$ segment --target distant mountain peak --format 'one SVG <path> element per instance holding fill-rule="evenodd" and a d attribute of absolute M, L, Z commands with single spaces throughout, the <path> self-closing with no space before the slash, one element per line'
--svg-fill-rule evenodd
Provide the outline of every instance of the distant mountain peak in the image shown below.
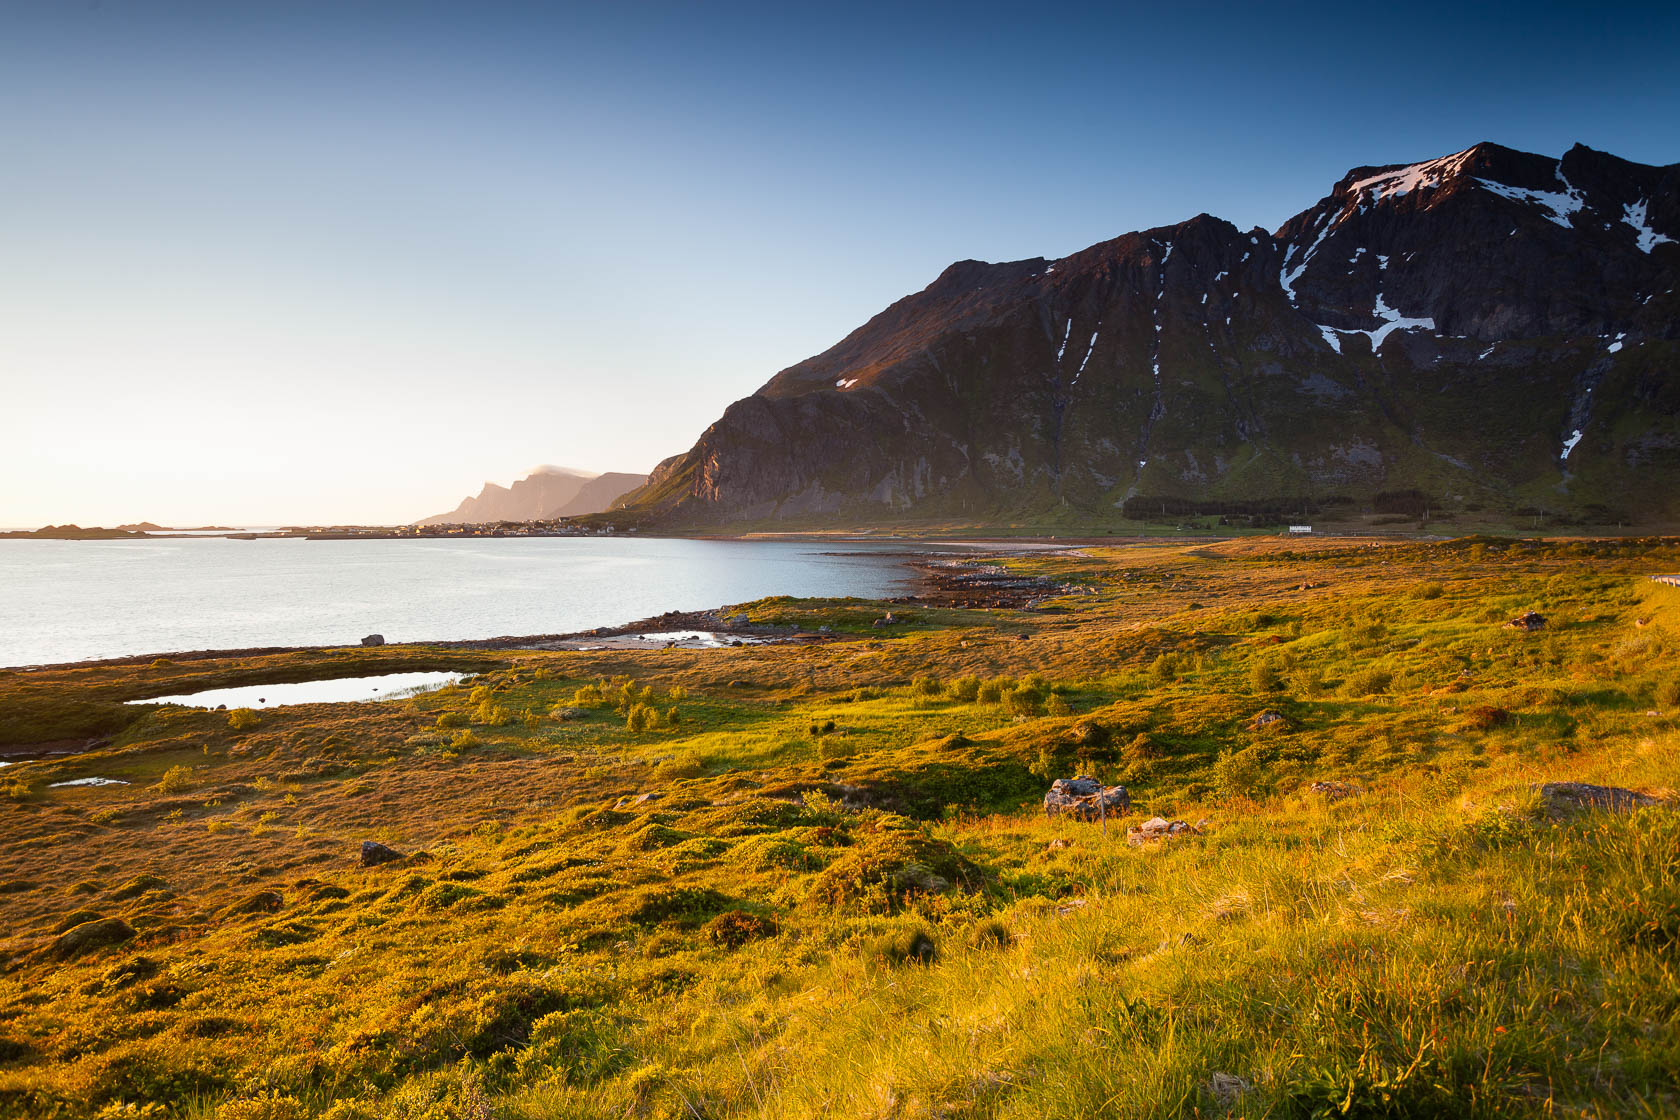
<path fill-rule="evenodd" d="M 550 464 L 539 464 L 528 471 L 528 476 L 537 475 L 558 475 L 586 479 L 592 479 L 600 476 L 598 472 L 593 472 L 562 466 Z"/>
<path fill-rule="evenodd" d="M 646 482 L 646 475 L 612 472 L 601 474 L 556 466 L 538 466 L 526 477 L 506 487 L 487 481 L 477 496 L 466 498 L 450 513 L 436 515 L 415 522 L 420 525 L 459 524 L 478 524 L 543 520 L 602 512 L 623 495 Z"/>

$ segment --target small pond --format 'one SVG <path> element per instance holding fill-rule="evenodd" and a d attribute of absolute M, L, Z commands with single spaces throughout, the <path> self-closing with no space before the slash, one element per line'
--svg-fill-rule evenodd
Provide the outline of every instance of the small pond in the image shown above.
<path fill-rule="evenodd" d="M 229 708 L 260 709 L 299 704 L 386 701 L 428 692 L 462 680 L 470 674 L 434 671 L 384 674 L 289 683 L 242 686 L 129 701 L 133 704 L 169 704 L 206 709 Z"/>

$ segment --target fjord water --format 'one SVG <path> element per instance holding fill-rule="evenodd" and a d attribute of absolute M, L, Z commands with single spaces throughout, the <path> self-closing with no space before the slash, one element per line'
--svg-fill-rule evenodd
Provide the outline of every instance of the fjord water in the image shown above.
<path fill-rule="evenodd" d="M 900 593 L 909 573 L 902 562 L 919 545 L 549 537 L 319 541 L 292 539 L 235 540 L 219 538 L 82 541 L 0 541 L 0 667 L 191 650 L 357 643 L 365 634 L 380 633 L 390 642 L 466 639 L 568 632 L 631 621 L 671 610 L 698 610 L 772 595 L 877 597 Z"/>

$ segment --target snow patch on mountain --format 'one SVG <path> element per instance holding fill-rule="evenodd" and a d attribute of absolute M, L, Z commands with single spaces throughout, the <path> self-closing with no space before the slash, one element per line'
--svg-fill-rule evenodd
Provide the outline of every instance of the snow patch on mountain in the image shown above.
<path fill-rule="evenodd" d="M 1657 232 L 1650 226 L 1647 214 L 1648 200 L 1643 198 L 1637 203 L 1624 206 L 1624 223 L 1632 227 L 1635 232 L 1637 246 L 1643 253 L 1650 254 L 1656 244 L 1667 242 L 1671 243 L 1673 239 Z"/>
<path fill-rule="evenodd" d="M 1568 216 L 1578 212 L 1584 207 L 1584 197 L 1572 187 L 1565 192 L 1549 192 L 1516 187 L 1486 179 L 1476 178 L 1475 182 L 1480 186 L 1501 197 L 1542 207 L 1546 212 L 1546 218 L 1567 229 L 1573 229 Z"/>
<path fill-rule="evenodd" d="M 1434 189 L 1458 174 L 1474 149 L 1468 149 L 1452 155 L 1386 172 L 1354 182 L 1349 191 L 1356 198 L 1365 194 L 1373 203 L 1403 196 L 1417 190 Z"/>

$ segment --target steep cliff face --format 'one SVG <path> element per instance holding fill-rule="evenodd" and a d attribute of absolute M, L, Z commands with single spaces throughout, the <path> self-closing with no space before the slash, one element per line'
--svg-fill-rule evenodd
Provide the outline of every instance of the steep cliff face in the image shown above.
<path fill-rule="evenodd" d="M 1324 199 L 1271 234 L 1208 217 L 1117 238 L 1058 261 L 958 262 L 925 290 L 893 304 L 830 350 L 780 372 L 755 394 L 731 405 L 686 454 L 666 461 L 628 504 L 674 524 L 742 520 L 833 521 L 1058 514 L 1101 521 L 1131 498 L 1258 500 L 1342 496 L 1417 487 L 1445 500 L 1573 510 L 1606 505 L 1647 517 L 1680 513 L 1671 483 L 1680 481 L 1680 276 L 1680 166 L 1646 167 L 1577 146 L 1559 160 L 1484 144 L 1441 160 L 1351 171 Z"/>

